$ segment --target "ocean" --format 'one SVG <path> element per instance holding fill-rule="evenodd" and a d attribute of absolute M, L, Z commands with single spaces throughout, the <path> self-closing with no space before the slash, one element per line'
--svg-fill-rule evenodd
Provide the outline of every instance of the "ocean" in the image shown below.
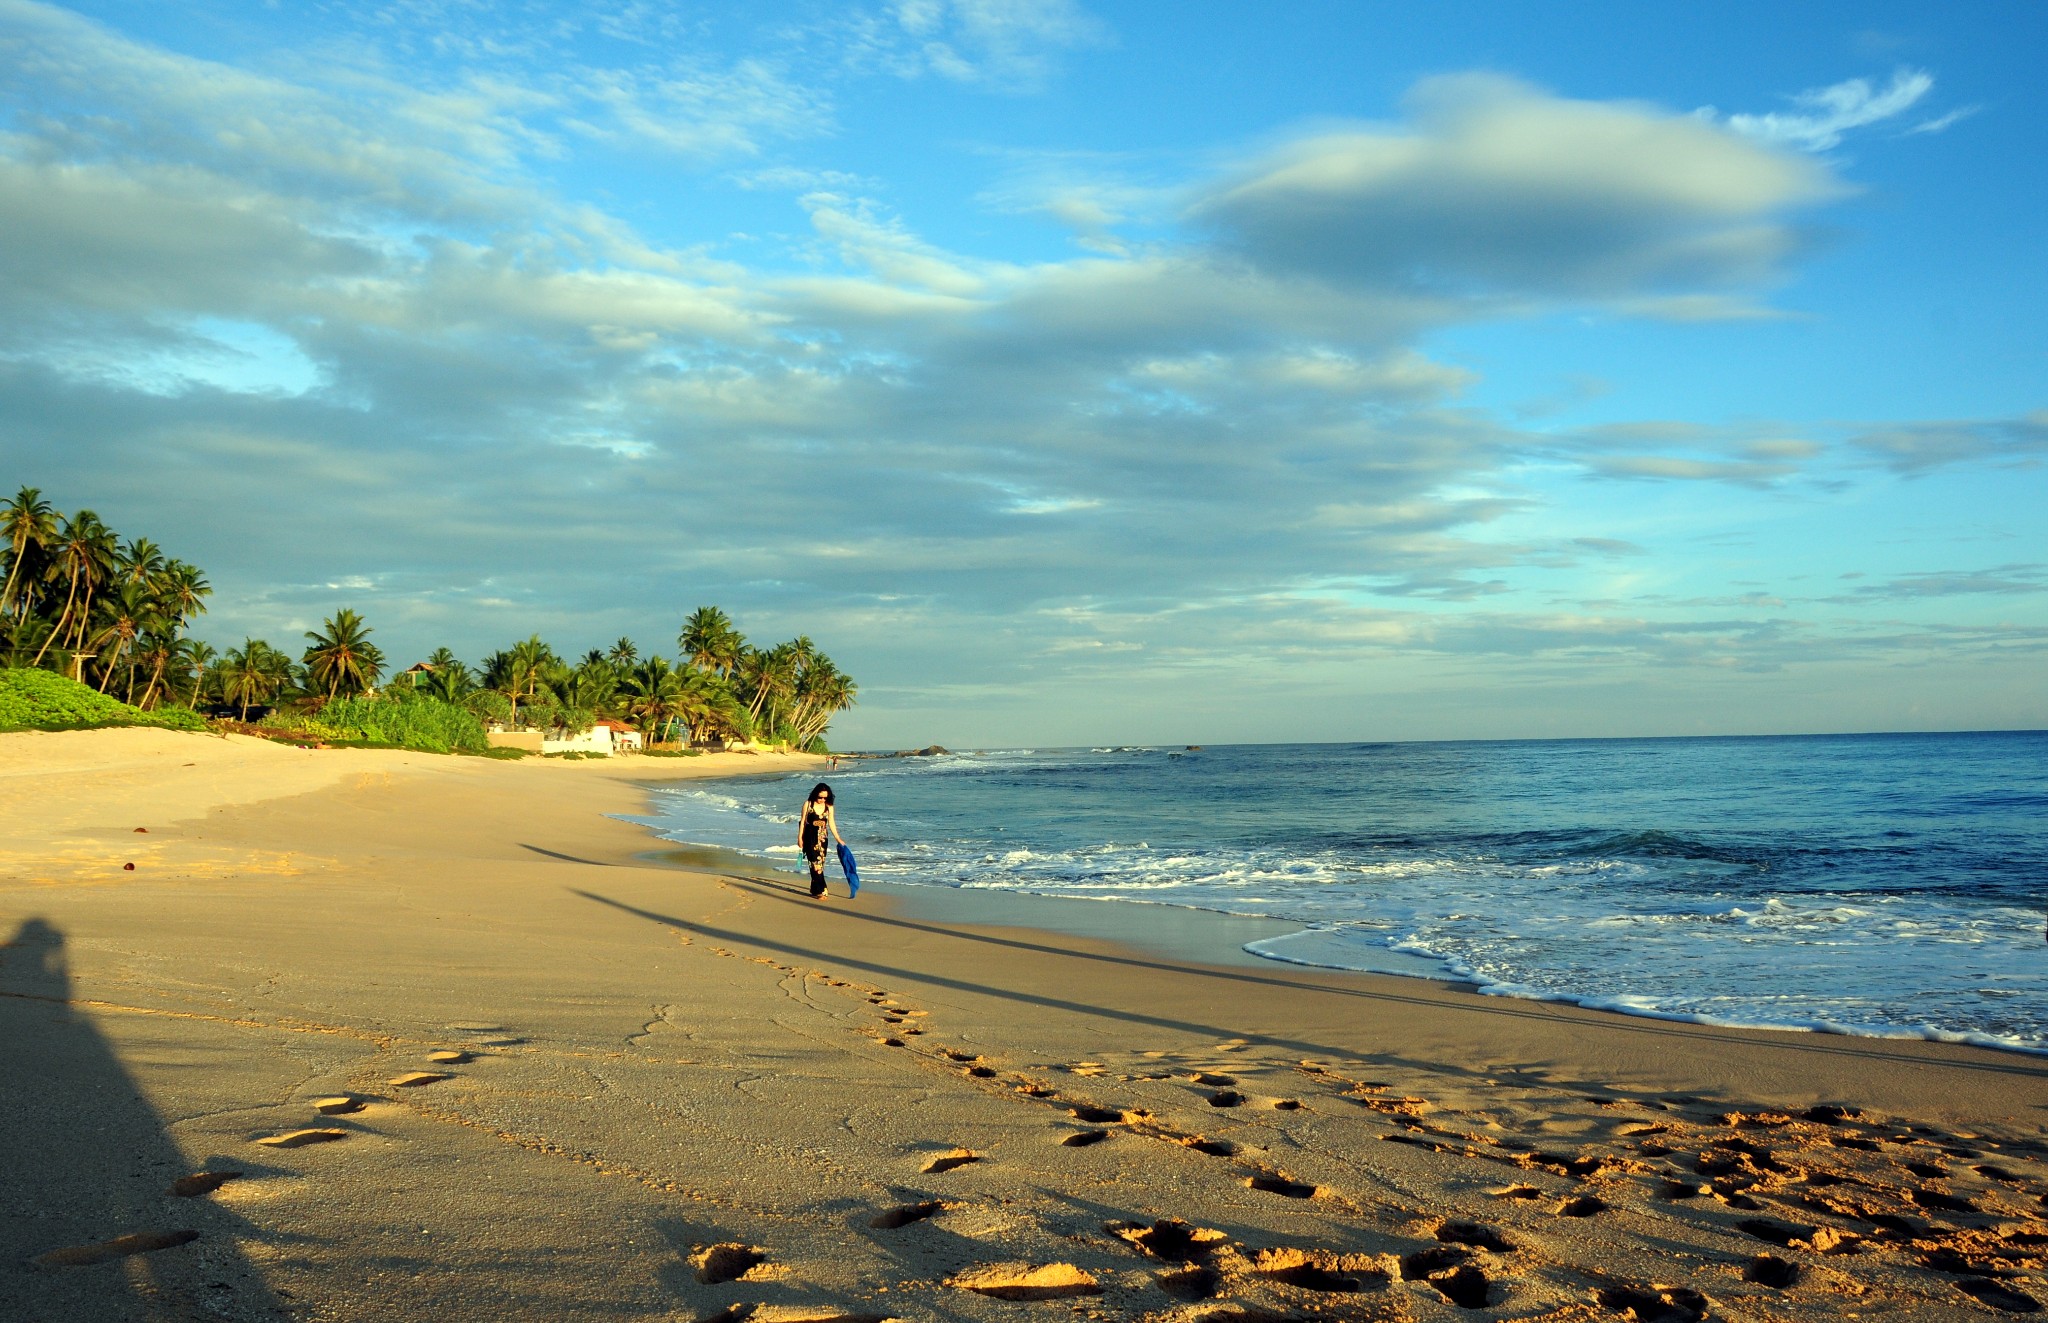
<path fill-rule="evenodd" d="M 1282 920 L 1285 927 L 1243 949 L 1272 960 L 1338 968 L 1423 970 L 1486 992 L 1701 1023 L 1933 1039 L 2048 1053 L 2048 732 L 1734 738 L 1032 749 L 848 762 L 829 776 L 864 878 L 905 887 L 1032 893 L 1126 905 L 1173 906 Z M 795 869 L 794 817 L 814 776 L 703 782 L 656 791 L 652 827 L 669 839 L 738 849 Z"/>

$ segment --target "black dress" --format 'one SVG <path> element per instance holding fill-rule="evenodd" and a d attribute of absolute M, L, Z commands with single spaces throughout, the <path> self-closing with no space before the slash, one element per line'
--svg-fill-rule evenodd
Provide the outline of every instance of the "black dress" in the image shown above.
<path fill-rule="evenodd" d="M 805 805 L 800 832 L 800 845 L 809 867 L 810 879 L 810 894 L 815 898 L 825 892 L 825 866 L 830 832 L 828 816 L 816 812 L 811 804 Z"/>

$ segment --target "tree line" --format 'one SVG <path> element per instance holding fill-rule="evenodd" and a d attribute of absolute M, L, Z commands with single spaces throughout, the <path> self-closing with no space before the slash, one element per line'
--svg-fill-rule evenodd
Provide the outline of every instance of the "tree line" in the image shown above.
<path fill-rule="evenodd" d="M 766 647 L 752 646 L 721 608 L 701 606 L 681 623 L 674 657 L 642 653 L 628 637 L 571 659 L 535 635 L 467 665 L 445 646 L 414 667 L 392 674 L 367 622 L 353 609 L 340 609 L 307 635 L 298 657 L 257 637 L 220 652 L 186 632 L 212 590 L 200 572 L 143 538 L 124 541 L 89 509 L 61 517 L 35 488 L 24 488 L 0 512 L 6 571 L 0 594 L 0 658 L 6 666 L 52 669 L 144 709 L 170 704 L 232 712 L 244 720 L 261 708 L 315 713 L 342 700 L 444 703 L 505 726 L 584 731 L 602 717 L 625 721 L 651 739 L 709 743 L 753 741 L 819 749 L 833 716 L 855 704 L 858 687 L 806 635 Z"/>

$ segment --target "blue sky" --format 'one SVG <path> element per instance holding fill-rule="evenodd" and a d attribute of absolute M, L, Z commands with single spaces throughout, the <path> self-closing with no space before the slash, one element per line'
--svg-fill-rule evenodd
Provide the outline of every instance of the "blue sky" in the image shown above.
<path fill-rule="evenodd" d="M 2048 105 L 2033 68 L 2048 26 L 2039 5 L 1432 5 L 1117 5 L 1018 0 L 696 7 L 645 0 L 608 8 L 468 0 L 56 5 L 0 0 L 0 454 L 10 475 L 204 566 L 218 589 L 202 635 L 287 642 L 341 605 L 361 611 L 400 664 L 445 643 L 471 659 L 535 630 L 572 653 L 626 635 L 661 649 L 694 605 L 720 603 L 761 642 L 806 632 L 862 684 L 839 745 L 1498 737 L 2048 726 L 2047 244 Z"/>

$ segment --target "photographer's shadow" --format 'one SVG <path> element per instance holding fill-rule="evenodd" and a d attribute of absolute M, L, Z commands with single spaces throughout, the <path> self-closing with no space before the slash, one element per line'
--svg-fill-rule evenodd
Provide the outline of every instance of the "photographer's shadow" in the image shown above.
<path fill-rule="evenodd" d="M 0 1130 L 8 1153 L 0 1170 L 0 1318 L 28 1323 L 89 1323 L 93 1320 L 165 1320 L 197 1317 L 284 1318 L 280 1302 L 236 1243 L 248 1225 L 212 1198 L 213 1180 L 198 1175 L 91 1018 L 73 1006 L 63 933 L 39 917 L 24 921 L 0 950 Z"/>

